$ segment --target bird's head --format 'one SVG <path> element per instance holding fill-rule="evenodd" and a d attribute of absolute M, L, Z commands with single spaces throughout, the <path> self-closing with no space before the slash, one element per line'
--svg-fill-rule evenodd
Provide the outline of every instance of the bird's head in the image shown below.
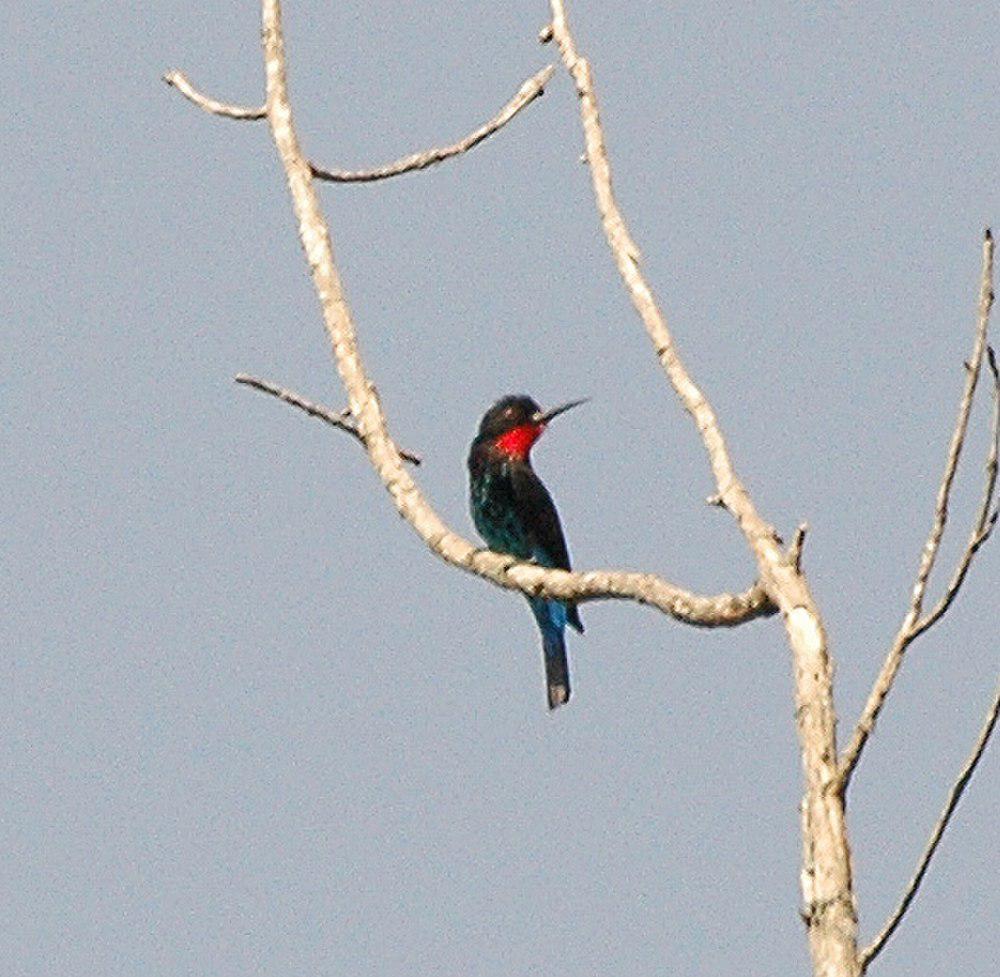
<path fill-rule="evenodd" d="M 522 395 L 507 395 L 493 404 L 482 418 L 476 440 L 481 443 L 488 443 L 505 455 L 520 460 L 527 458 L 531 448 L 545 430 L 549 422 L 562 413 L 585 402 L 581 400 L 572 401 L 545 411 L 530 397 Z"/>

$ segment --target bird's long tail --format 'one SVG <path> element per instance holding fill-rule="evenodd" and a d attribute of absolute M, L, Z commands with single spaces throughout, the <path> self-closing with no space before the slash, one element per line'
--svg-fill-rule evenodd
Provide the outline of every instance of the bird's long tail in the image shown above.
<path fill-rule="evenodd" d="M 559 602 L 529 597 L 529 602 L 541 632 L 546 679 L 548 706 L 551 711 L 568 702 L 571 695 L 568 660 L 564 637 L 567 612 L 565 606 Z"/>

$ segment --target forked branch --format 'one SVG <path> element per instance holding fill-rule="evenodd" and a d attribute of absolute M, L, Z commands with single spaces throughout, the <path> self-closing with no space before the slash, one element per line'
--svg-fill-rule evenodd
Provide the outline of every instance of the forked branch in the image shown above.
<path fill-rule="evenodd" d="M 455 143 L 410 154 L 381 167 L 363 170 L 333 170 L 324 168 L 314 163 L 310 164 L 313 176 L 319 180 L 341 183 L 379 181 L 399 175 L 424 169 L 467 152 L 497 132 L 542 94 L 555 69 L 550 64 L 525 81 L 508 103 L 490 120 Z"/>
<path fill-rule="evenodd" d="M 990 311 L 994 299 L 993 284 L 994 240 L 988 229 L 984 235 L 977 321 L 972 354 L 966 365 L 966 377 L 937 499 L 931 530 L 923 548 L 907 612 L 894 639 L 840 762 L 841 790 L 846 788 L 897 676 L 907 650 L 914 640 L 940 619 L 957 595 L 975 555 L 991 533 L 997 519 L 994 502 L 997 479 L 997 454 L 1000 429 L 1000 382 L 992 349 L 988 353 L 993 385 L 993 407 L 992 434 L 986 466 L 986 477 L 983 496 L 970 537 L 948 586 L 939 602 L 926 616 L 922 615 L 928 581 L 935 563 L 948 519 L 951 492 L 966 437 L 974 396 L 986 353 Z"/>
<path fill-rule="evenodd" d="M 555 69 L 553 65 L 549 65 L 528 78 L 494 117 L 455 143 L 409 154 L 393 162 L 374 168 L 359 170 L 329 169 L 310 162 L 313 176 L 323 181 L 339 183 L 373 182 L 424 169 L 465 153 L 477 146 L 501 129 L 542 94 Z M 267 106 L 247 107 L 219 101 L 199 91 L 181 71 L 172 70 L 163 74 L 163 82 L 177 90 L 194 105 L 211 114 L 239 121 L 258 121 L 267 118 Z"/>
<path fill-rule="evenodd" d="M 998 687 L 976 743 L 951 790 L 943 809 L 934 827 L 915 870 L 897 907 L 873 941 L 860 954 L 863 970 L 879 954 L 898 927 L 916 895 L 953 814 L 985 751 L 1000 714 L 1000 687 Z"/>
<path fill-rule="evenodd" d="M 916 623 L 914 637 L 918 636 L 934 624 L 950 607 L 963 583 L 974 558 L 982 545 L 989 539 L 997 523 L 1000 512 L 994 505 L 1000 449 L 1000 376 L 993 347 L 987 346 L 987 363 L 992 377 L 992 420 L 990 446 L 985 467 L 986 476 L 982 500 L 972 531 L 950 581 L 936 605 Z"/>

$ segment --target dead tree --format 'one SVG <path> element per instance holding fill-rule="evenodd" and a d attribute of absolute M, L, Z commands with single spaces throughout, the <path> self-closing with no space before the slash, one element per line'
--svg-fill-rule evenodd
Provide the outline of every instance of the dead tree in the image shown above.
<path fill-rule="evenodd" d="M 617 598 L 647 604 L 682 622 L 703 627 L 734 627 L 761 616 L 780 615 L 793 660 L 795 713 L 805 779 L 802 801 L 801 915 L 806 924 L 815 977 L 857 977 L 865 972 L 904 918 L 958 802 L 987 745 L 1000 712 L 1000 689 L 995 693 L 979 738 L 954 785 L 898 907 L 871 941 L 860 946 L 846 807 L 847 789 L 911 643 L 942 619 L 957 595 L 976 556 L 996 525 L 998 513 L 995 503 L 1000 412 L 1000 376 L 987 337 L 992 289 L 994 242 L 989 231 L 984 235 L 977 321 L 971 355 L 965 363 L 965 380 L 929 535 L 922 551 L 909 604 L 845 750 L 838 753 L 831 659 L 823 621 L 802 566 L 806 525 L 799 526 L 789 547 L 758 510 L 737 473 L 714 409 L 685 367 L 667 323 L 641 267 L 640 255 L 616 201 L 591 67 L 576 47 L 562 0 L 550 0 L 551 19 L 538 36 L 542 43 L 554 42 L 577 93 L 587 162 L 601 227 L 625 289 L 649 337 L 660 366 L 703 442 L 717 490 L 709 501 L 732 515 L 756 562 L 758 579 L 740 592 L 701 596 L 653 574 L 602 570 L 573 572 L 546 569 L 477 547 L 443 522 L 405 466 L 420 460 L 394 443 L 376 389 L 359 354 L 354 321 L 342 287 L 315 182 L 375 181 L 425 168 L 465 153 L 501 129 L 539 95 L 555 69 L 550 65 L 528 79 L 494 118 L 454 144 L 409 155 L 390 164 L 363 171 L 330 170 L 309 161 L 298 142 L 287 85 L 285 52 L 279 0 L 262 0 L 262 35 L 266 98 L 259 107 L 224 104 L 199 93 L 179 71 L 166 74 L 165 81 L 206 112 L 236 120 L 267 120 L 286 175 L 300 236 L 347 401 L 344 411 L 334 412 L 268 382 L 240 374 L 237 381 L 268 392 L 349 433 L 360 442 L 398 512 L 436 556 L 455 567 L 510 590 L 576 602 Z M 925 610 L 928 584 L 947 523 L 950 496 L 984 360 L 992 378 L 992 429 L 983 494 L 968 541 L 940 598 Z"/>

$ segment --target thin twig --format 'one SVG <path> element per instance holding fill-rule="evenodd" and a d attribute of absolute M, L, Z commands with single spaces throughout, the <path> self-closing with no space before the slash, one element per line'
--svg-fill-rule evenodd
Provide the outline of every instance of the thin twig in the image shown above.
<path fill-rule="evenodd" d="M 298 223 L 299 235 L 321 306 L 325 328 L 347 396 L 350 414 L 364 443 L 371 463 L 400 514 L 434 553 L 448 563 L 512 591 L 564 600 L 628 599 L 655 607 L 678 620 L 705 627 L 732 626 L 776 611 L 763 586 L 756 584 L 741 594 L 722 594 L 710 597 L 693 594 L 650 574 L 598 571 L 576 574 L 521 562 L 511 556 L 481 549 L 449 528 L 425 498 L 404 464 L 398 447 L 390 435 L 377 392 L 361 360 L 354 323 L 336 266 L 327 224 L 322 212 L 311 171 L 297 139 L 288 92 L 279 0 L 262 0 L 262 29 L 269 124 L 286 177 Z"/>
<path fill-rule="evenodd" d="M 972 355 L 966 365 L 966 377 L 945 468 L 939 488 L 932 527 L 923 549 L 908 609 L 873 686 L 851 738 L 840 759 L 840 790 L 846 789 L 898 673 L 908 648 L 915 638 L 940 619 L 954 599 L 976 552 L 988 536 L 996 518 L 990 514 L 996 481 L 996 400 L 994 400 L 994 430 L 987 468 L 985 498 L 976 520 L 976 526 L 953 578 L 940 602 L 925 618 L 921 617 L 928 581 L 936 559 L 947 522 L 951 490 L 966 437 L 973 400 L 986 350 L 990 311 L 993 300 L 993 276 L 994 242 L 988 228 L 984 235 L 977 324 Z"/>
<path fill-rule="evenodd" d="M 985 751 L 1000 714 L 1000 686 L 998 688 L 975 746 L 962 769 L 958 778 L 950 790 L 947 801 L 936 823 L 916 868 L 897 907 L 873 941 L 860 954 L 862 968 L 866 968 L 880 952 L 898 927 L 918 891 L 932 859 L 954 812 Z"/>
<path fill-rule="evenodd" d="M 250 108 L 221 102 L 204 95 L 196 89 L 182 72 L 173 70 L 163 74 L 163 80 L 167 85 L 175 88 L 194 105 L 211 114 L 239 121 L 257 121 L 265 118 L 267 113 L 266 106 L 262 106 Z"/>
<path fill-rule="evenodd" d="M 542 94 L 555 69 L 550 64 L 525 81 L 508 103 L 490 120 L 454 144 L 411 154 L 378 168 L 363 170 L 330 170 L 311 163 L 310 168 L 314 177 L 324 181 L 340 183 L 359 182 L 374 182 L 410 172 L 419 171 L 466 152 L 493 135 Z"/>
<path fill-rule="evenodd" d="M 364 447 L 364 440 L 351 419 L 350 411 L 346 409 L 338 413 L 320 404 L 315 403 L 288 389 L 250 375 L 241 373 L 234 378 L 235 382 L 253 388 L 270 395 L 301 410 L 307 414 L 349 434 Z M 400 457 L 415 465 L 420 465 L 422 460 L 418 454 L 400 449 Z"/>

